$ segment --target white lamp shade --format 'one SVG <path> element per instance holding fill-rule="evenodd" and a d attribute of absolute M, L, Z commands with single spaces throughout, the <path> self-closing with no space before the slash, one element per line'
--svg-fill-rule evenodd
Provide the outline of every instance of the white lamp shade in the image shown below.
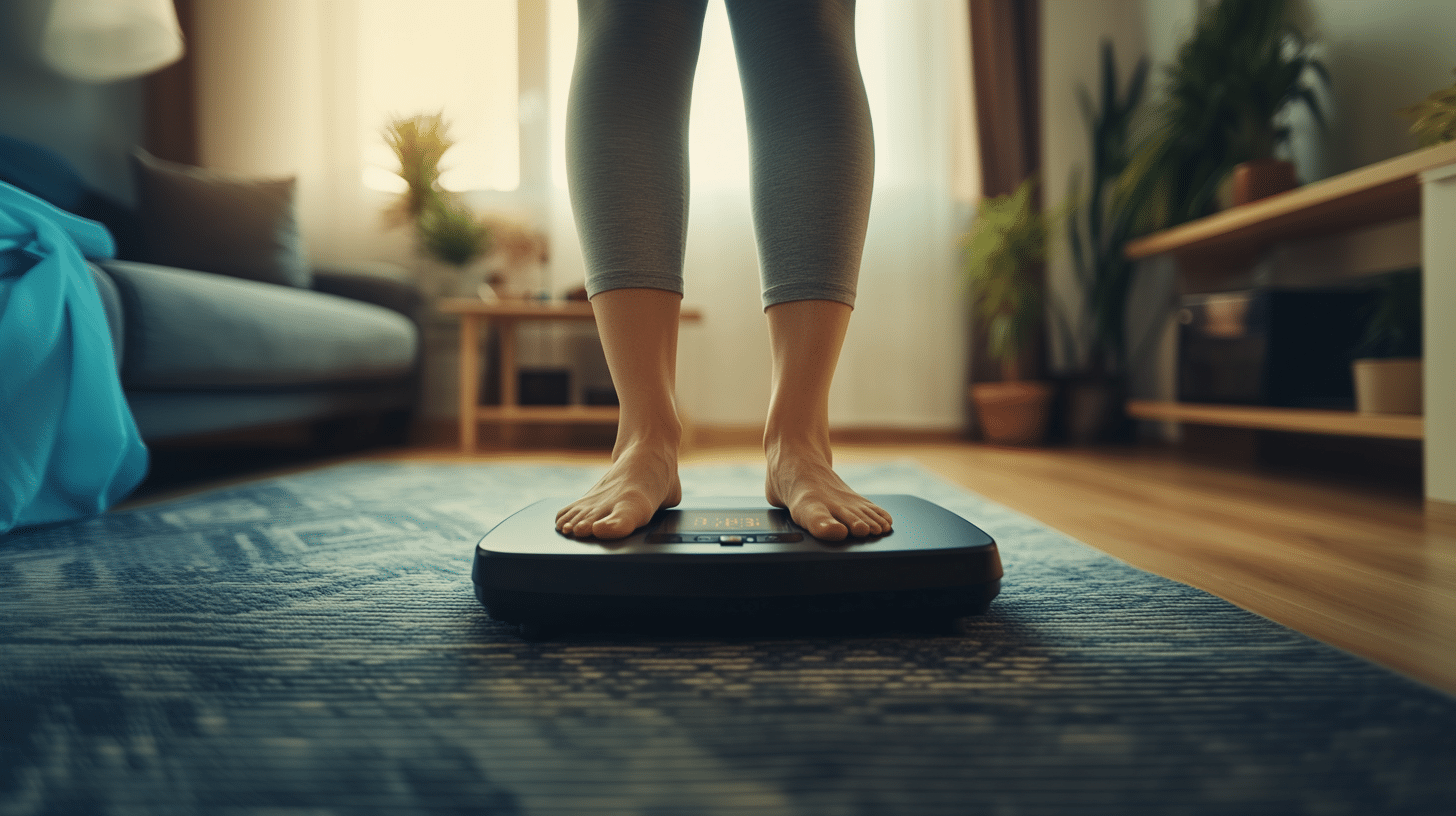
<path fill-rule="evenodd" d="M 54 0 L 43 34 L 42 54 L 47 63 L 60 74 L 75 80 L 100 83 L 133 78 L 152 72 L 177 60 L 183 53 L 182 35 L 172 0 Z"/>

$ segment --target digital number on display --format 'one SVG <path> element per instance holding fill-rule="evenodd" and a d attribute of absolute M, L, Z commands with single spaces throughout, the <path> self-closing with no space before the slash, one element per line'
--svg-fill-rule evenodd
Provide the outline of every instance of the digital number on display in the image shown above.
<path fill-rule="evenodd" d="M 693 533 L 698 532 L 768 532 L 787 531 L 791 529 L 787 524 L 775 523 L 767 514 L 719 513 L 696 511 L 689 511 L 678 514 L 675 518 L 675 523 L 670 522 L 661 529 L 665 532 Z"/>

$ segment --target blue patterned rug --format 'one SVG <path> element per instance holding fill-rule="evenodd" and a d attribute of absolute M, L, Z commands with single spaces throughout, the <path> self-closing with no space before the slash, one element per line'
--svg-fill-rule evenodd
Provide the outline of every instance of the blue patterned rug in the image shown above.
<path fill-rule="evenodd" d="M 779 634 L 745 637 L 588 636 L 528 644 L 486 616 L 473 597 L 469 574 L 474 542 L 497 520 L 540 496 L 579 493 L 600 473 L 592 468 L 384 463 L 347 465 L 225 489 L 76 524 L 21 532 L 0 540 L 0 814 L 743 814 L 1448 814 L 1456 812 L 1456 701 L 1185 586 L 1143 573 L 906 464 L 843 467 L 848 482 L 864 492 L 913 492 L 963 514 L 997 538 L 1007 573 L 1002 595 L 961 637 L 908 632 L 829 637 Z M 688 494 L 752 495 L 762 488 L 762 468 L 709 466 L 684 471 Z"/>

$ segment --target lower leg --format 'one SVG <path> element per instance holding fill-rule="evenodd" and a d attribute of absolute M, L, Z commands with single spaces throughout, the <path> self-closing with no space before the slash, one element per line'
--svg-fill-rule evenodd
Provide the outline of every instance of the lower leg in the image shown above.
<path fill-rule="evenodd" d="M 681 501 L 676 462 L 681 430 L 675 407 L 675 363 L 687 205 L 687 120 L 706 0 L 580 0 L 577 59 L 568 104 L 567 162 L 573 207 L 587 268 L 587 284 L 606 356 L 622 409 L 610 471 L 588 494 L 559 512 L 556 529 L 571 535 L 621 539 L 646 522 L 656 510 Z"/>
<path fill-rule="evenodd" d="M 612 464 L 605 476 L 582 498 L 557 513 L 557 530 L 571 536 L 620 539 L 646 523 L 657 510 L 681 502 L 681 489 L 677 469 L 678 451 L 682 433 L 675 402 L 675 367 L 681 296 L 657 289 L 615 289 L 597 294 L 591 300 L 604 350 L 621 407 Z"/>
<path fill-rule="evenodd" d="M 829 441 L 828 400 L 833 375 L 852 309 L 844 303 L 826 300 L 804 300 L 776 304 L 767 309 L 773 365 L 773 383 L 764 441 L 767 462 L 766 497 L 771 504 L 788 509 L 795 522 L 821 540 L 888 533 L 893 522 L 889 514 L 848 487 L 832 469 L 832 454 Z"/>

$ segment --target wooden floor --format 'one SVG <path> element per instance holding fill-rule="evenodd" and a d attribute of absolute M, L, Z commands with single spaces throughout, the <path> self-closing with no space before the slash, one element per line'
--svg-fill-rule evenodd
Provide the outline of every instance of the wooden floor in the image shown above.
<path fill-rule="evenodd" d="M 1343 486 L 1326 481 L 1191 463 L 1165 450 L 1004 449 L 959 442 L 902 442 L 895 444 L 837 444 L 838 462 L 912 459 L 947 480 L 1014 509 L 1135 566 L 1207 590 L 1245 608 L 1456 695 L 1456 523 L 1425 517 L 1418 497 L 1405 492 Z M 606 464 L 604 451 L 489 451 L 470 458 L 447 447 L 422 447 L 367 457 L 454 461 L 465 459 L 545 463 Z M 683 462 L 761 462 L 761 454 L 754 446 L 726 445 L 688 450 Z"/>
<path fill-rule="evenodd" d="M 970 446 L 916 450 L 914 458 L 951 481 L 1023 513 L 1133 565 L 1203 589 L 1250 610 L 1451 693 L 1456 693 L 1456 524 L 1426 518 L 1419 497 L 1346 487 L 1287 476 L 1270 476 L 1184 462 L 1163 452 L 1013 451 Z"/>

